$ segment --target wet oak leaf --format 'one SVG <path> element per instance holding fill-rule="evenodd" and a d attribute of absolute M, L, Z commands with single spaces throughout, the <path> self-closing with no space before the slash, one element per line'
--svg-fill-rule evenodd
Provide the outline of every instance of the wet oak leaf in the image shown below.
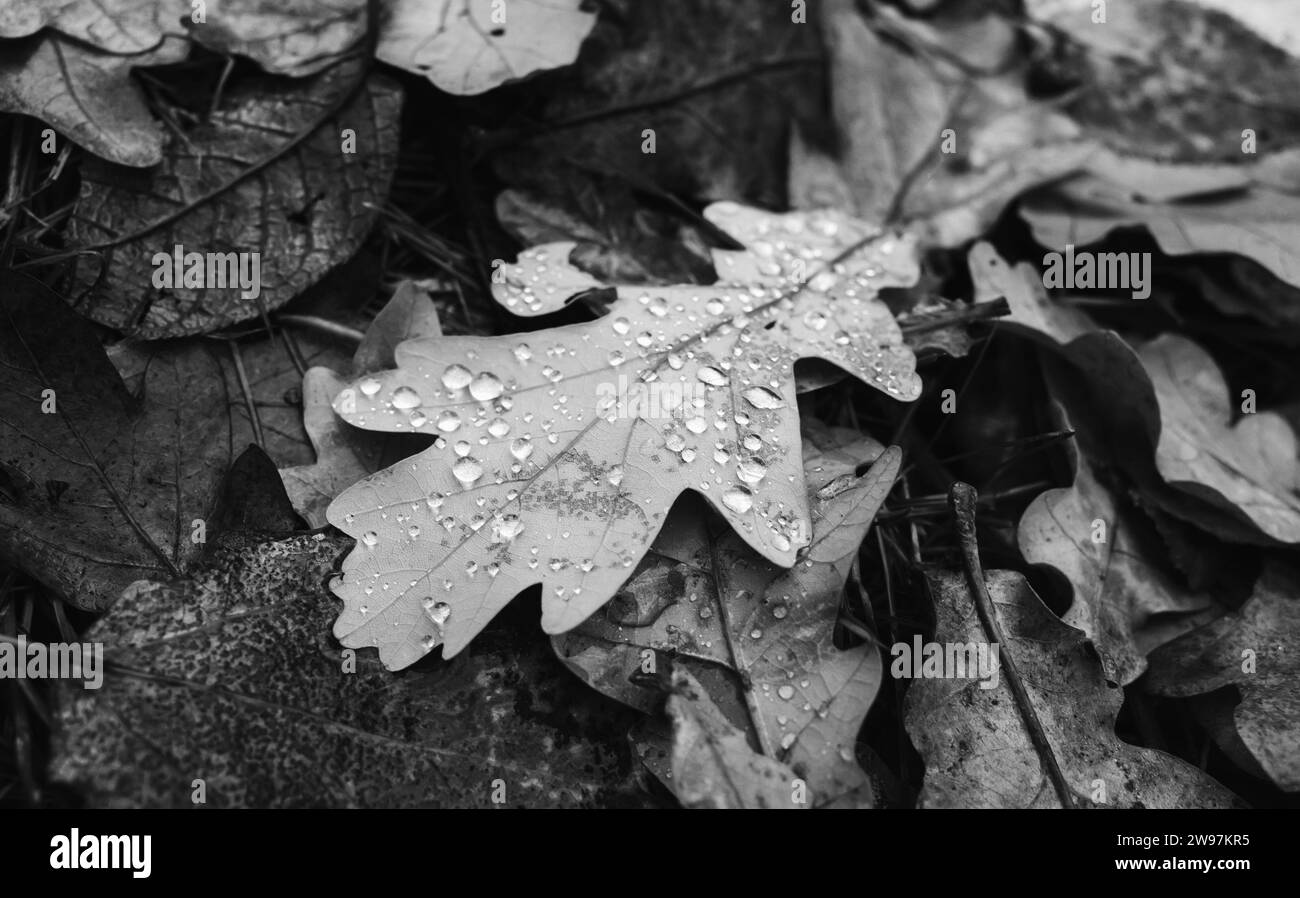
<path fill-rule="evenodd" d="M 581 10 L 581 0 L 512 0 L 505 4 L 488 0 L 389 0 L 382 12 L 377 54 L 381 61 L 427 77 L 435 86 L 450 93 L 464 95 L 478 94 L 539 71 L 567 65 L 575 61 L 581 44 L 596 22 L 595 14 Z"/>
<path fill-rule="evenodd" d="M 645 650 L 671 653 L 678 665 L 685 658 L 722 666 L 737 675 L 743 710 L 762 754 L 791 766 L 808 783 L 811 805 L 875 804 L 872 786 L 853 756 L 856 737 L 880 687 L 880 656 L 872 643 L 837 650 L 833 639 L 846 578 L 863 540 L 900 469 L 901 453 L 895 446 L 887 449 L 858 434 L 817 429 L 804 432 L 804 461 L 814 539 L 793 569 L 786 571 L 758 557 L 732 533 L 714 534 L 702 515 L 674 514 L 635 574 L 611 603 L 576 629 L 553 638 L 559 656 L 594 687 L 615 698 L 649 711 L 645 692 L 627 681 L 642 664 Z M 859 477 L 854 470 L 869 460 L 875 463 Z M 718 692 L 713 699 L 723 703 L 727 693 Z"/>
<path fill-rule="evenodd" d="M 212 349 L 191 345 L 153 347 L 138 379 L 138 396 L 129 392 L 102 349 L 93 328 L 67 308 L 60 298 L 25 276 L 7 272 L 0 296 L 0 467 L 14 493 L 0 489 L 0 554 L 83 609 L 103 610 L 135 579 L 178 575 L 202 549 L 209 528 L 195 529 L 210 518 L 218 484 L 236 453 L 230 407 L 235 378 Z M 64 484 L 61 492 L 50 491 L 49 484 Z"/>
<path fill-rule="evenodd" d="M 1160 751 L 1139 748 L 1122 742 L 1113 728 L 1123 700 L 1123 691 L 1108 685 L 1083 633 L 1061 622 L 1044 604 L 1020 573 L 996 570 L 984 572 L 994 611 L 1006 641 L 998 651 L 1014 658 L 1031 704 L 1076 807 L 1210 808 L 1234 806 L 1238 801 L 1228 790 L 1193 766 Z M 1009 684 L 1006 666 L 1001 664 L 996 687 L 984 689 L 979 679 L 923 678 L 912 681 L 905 699 L 905 727 L 926 765 L 925 781 L 919 800 L 920 807 L 1049 808 L 1062 806 L 1049 776 L 1049 761 L 1038 754 Z M 964 645 L 991 643 L 983 627 L 964 574 L 937 570 L 927 576 L 937 615 L 936 643 Z"/>
<path fill-rule="evenodd" d="M 1300 791 L 1300 668 L 1297 662 L 1297 636 L 1300 631 L 1300 581 L 1294 571 L 1277 564 L 1267 567 L 1256 586 L 1255 592 L 1242 608 L 1157 650 L 1151 657 L 1150 673 L 1143 683 L 1148 692 L 1169 696 L 1198 696 L 1234 685 L 1242 694 L 1231 714 L 1241 741 L 1275 784 L 1286 792 Z"/>
<path fill-rule="evenodd" d="M 186 141 L 171 139 L 161 166 L 146 171 L 128 170 L 93 159 L 83 165 L 81 194 L 70 227 L 70 240 L 79 251 L 77 283 L 87 293 L 81 309 L 94 320 L 136 336 L 153 339 L 207 332 L 283 305 L 351 256 L 365 238 L 375 217 L 375 204 L 386 194 L 395 166 L 401 90 L 381 76 L 371 76 L 358 85 L 359 67 L 341 64 L 306 82 L 251 79 L 229 94 L 223 108 L 188 134 Z M 168 260 L 179 245 L 186 256 L 197 253 L 197 263 L 183 265 L 184 278 L 169 285 L 162 277 L 175 269 Z M 355 152 L 345 152 L 340 133 L 346 128 L 356 132 Z M 232 260 L 240 275 L 256 282 L 247 288 L 231 282 Z"/>
<path fill-rule="evenodd" d="M 346 601 L 335 632 L 349 646 L 376 646 L 388 667 L 401 669 L 442 643 L 445 657 L 459 652 L 510 599 L 532 584 L 544 583 L 542 629 L 565 633 L 607 602 L 645 554 L 678 495 L 699 491 L 750 546 L 774 564 L 789 567 L 811 539 L 792 371 L 797 358 L 824 358 L 899 400 L 913 400 L 921 391 L 912 356 L 878 289 L 911 284 L 918 276 L 914 241 L 832 212 L 774 215 L 730 204 L 713 204 L 705 214 L 748 250 L 713 252 L 720 283 L 705 286 L 619 287 L 607 314 L 595 321 L 503 337 L 445 337 L 409 341 L 397 347 L 397 369 L 363 379 L 336 398 L 335 408 L 347 421 L 365 429 L 436 434 L 435 446 L 350 488 L 329 507 L 329 521 L 360 540 L 335 591 Z M 528 249 L 494 286 L 499 300 L 518 314 L 540 314 L 564 307 L 581 290 L 603 285 L 566 262 L 568 245 Z"/>
<path fill-rule="evenodd" d="M 624 801 L 637 802 L 634 786 L 620 769 L 617 735 L 588 726 L 578 739 L 556 727 L 552 703 L 566 709 L 567 720 L 583 721 L 609 710 L 567 690 L 571 679 L 540 640 L 493 639 L 449 665 L 413 670 L 396 679 L 371 655 L 343 653 L 329 635 L 336 605 L 324 587 L 347 541 L 317 533 L 275 538 L 230 533 L 216 545 L 211 559 L 188 580 L 134 583 L 87 637 L 105 644 L 106 679 L 98 691 L 67 683 L 57 723 L 51 777 L 80 789 L 89 805 L 99 807 L 191 807 L 194 777 L 204 779 L 208 807 L 492 807 L 492 780 L 507 781 L 510 806 L 600 806 L 622 792 Z"/>

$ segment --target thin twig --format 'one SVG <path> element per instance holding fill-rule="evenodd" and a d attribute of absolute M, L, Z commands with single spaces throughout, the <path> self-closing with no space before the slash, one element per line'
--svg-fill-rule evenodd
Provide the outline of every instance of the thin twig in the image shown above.
<path fill-rule="evenodd" d="M 983 625 L 990 642 L 1002 647 L 1001 665 L 1031 740 L 1039 755 L 1063 807 L 1072 809 L 1076 807 L 1073 795 L 1030 699 L 1013 655 L 1007 648 L 1008 644 L 1001 629 L 984 576 L 979 556 L 976 531 L 975 514 L 978 497 L 974 487 L 961 481 L 951 484 L 949 500 L 962 553 L 967 580 Z"/>

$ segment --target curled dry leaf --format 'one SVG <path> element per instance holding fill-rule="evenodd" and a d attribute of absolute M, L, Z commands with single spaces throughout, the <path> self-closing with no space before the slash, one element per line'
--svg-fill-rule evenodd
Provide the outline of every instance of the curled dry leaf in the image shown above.
<path fill-rule="evenodd" d="M 1084 634 L 1055 618 L 1019 573 L 999 570 L 986 572 L 986 582 L 1005 643 L 998 646 L 1000 656 L 1013 658 L 1032 709 L 1021 709 L 1009 685 L 1010 674 L 1004 661 L 994 688 L 981 688 L 988 680 L 924 678 L 913 681 L 905 698 L 905 726 L 927 767 L 920 803 L 922 807 L 1042 808 L 1062 806 L 1050 770 L 1059 769 L 1063 787 L 1076 807 L 1210 808 L 1235 806 L 1237 799 L 1220 784 L 1185 762 L 1159 751 L 1139 748 L 1120 741 L 1113 728 L 1124 696 L 1119 689 L 1108 686 L 1100 666 L 1088 648 Z M 995 641 L 985 632 L 965 575 L 940 571 L 927 575 L 937 614 L 936 643 L 961 646 L 986 645 Z M 1048 745 L 1041 755 L 1030 736 L 1025 717 L 1030 712 L 1038 720 Z"/>
<path fill-rule="evenodd" d="M 1214 606 L 1208 596 L 1191 592 L 1149 561 L 1135 536 L 1140 524 L 1117 492 L 1097 478 L 1093 464 L 1121 456 L 1150 455 L 1157 436 L 1141 410 L 1154 408 L 1156 400 L 1136 353 L 1114 332 L 1099 331 L 1085 313 L 1067 304 L 1052 301 L 1037 271 L 1029 264 L 1008 265 L 987 242 L 974 245 L 967 259 L 977 297 L 1004 295 L 1013 313 L 1001 326 L 1034 339 L 1054 350 L 1082 376 L 1081 382 L 1048 363 L 1045 367 L 1052 416 L 1058 429 L 1075 431 L 1075 440 L 1065 446 L 1073 481 L 1071 487 L 1044 491 L 1024 510 L 1016 538 L 1026 561 L 1058 570 L 1069 583 L 1074 599 L 1062 619 L 1083 631 L 1097 647 L 1107 679 L 1126 686 L 1143 672 L 1148 651 L 1201 622 Z M 1126 432 L 1126 443 L 1111 439 L 1115 432 Z"/>
<path fill-rule="evenodd" d="M 327 526 L 326 508 L 340 492 L 381 467 L 384 456 L 391 456 L 391 436 L 364 432 L 341 421 L 332 407 L 333 399 L 347 386 L 347 379 L 328 367 L 308 368 L 302 379 L 303 426 L 315 455 L 314 463 L 281 469 L 284 486 L 294 508 L 314 527 Z M 353 356 L 347 376 L 356 376 L 394 366 L 396 346 L 403 340 L 442 335 L 437 310 L 429 296 L 412 282 L 403 281 L 369 328 Z"/>
<path fill-rule="evenodd" d="M 1300 185 L 1290 167 L 1298 156 L 1290 152 L 1250 166 L 1223 166 L 1169 165 L 1105 153 L 1094 158 L 1086 171 L 1022 202 L 1021 211 L 1039 243 L 1054 250 L 1097 242 L 1118 227 L 1145 226 L 1166 254 L 1233 253 L 1252 259 L 1292 286 L 1300 286 Z"/>
<path fill-rule="evenodd" d="M 1109 487 L 1099 480 L 1087 456 L 1073 442 L 1065 447 L 1075 476 L 1071 487 L 1046 491 L 1035 498 L 1021 516 L 1016 541 L 1028 562 L 1057 569 L 1068 580 L 1073 592 L 1073 602 L 1061 619 L 1084 632 L 1097 648 L 1108 681 L 1127 686 L 1146 670 L 1146 656 L 1154 649 L 1221 612 L 1209 595 L 1189 590 L 1151 561 L 1135 534 L 1140 524 Z M 1072 429 L 1067 407 L 1058 400 L 1052 404 L 1056 425 L 1063 430 Z M 1051 388 L 1058 378 L 1047 378 L 1053 394 L 1065 393 Z"/>
<path fill-rule="evenodd" d="M 576 629 L 553 639 L 558 655 L 584 679 L 606 694 L 647 710 L 653 697 L 627 681 L 643 664 L 645 650 L 671 652 L 677 665 L 696 661 L 719 665 L 736 674 L 742 704 L 731 717 L 746 720 L 761 753 L 792 767 L 808 784 L 810 805 L 874 804 L 873 788 L 854 758 L 854 742 L 880 685 L 880 658 L 873 643 L 837 650 L 833 640 L 845 581 L 861 543 L 900 470 L 901 453 L 895 446 L 886 450 L 856 432 L 805 430 L 804 462 L 812 519 L 813 543 L 789 572 L 755 556 L 733 533 L 715 534 L 704 516 L 687 511 L 673 516 L 645 560 L 611 603 Z M 872 467 L 859 477 L 854 469 L 872 459 Z M 714 701 L 725 702 L 728 693 L 714 689 Z"/>
<path fill-rule="evenodd" d="M 510 783 L 506 801 L 513 805 L 569 807 L 603 803 L 635 788 L 619 769 L 617 731 L 604 733 L 592 718 L 598 711 L 584 695 L 568 691 L 571 680 L 540 641 L 478 647 L 452 666 L 414 671 L 397 680 L 373 658 L 342 653 L 328 633 L 335 609 L 323 586 L 346 542 L 319 534 L 266 539 L 240 533 L 223 539 L 191 580 L 134 583 L 89 636 L 105 644 L 106 680 L 97 691 L 65 684 L 51 768 L 53 779 L 76 784 L 94 807 L 191 807 L 194 777 L 204 778 L 208 807 L 490 807 L 494 777 Z M 565 707 L 568 721 L 586 721 L 584 738 L 572 739 L 553 725 L 549 704 Z"/>
<path fill-rule="evenodd" d="M 299 77 L 320 72 L 361 39 L 366 29 L 367 0 L 224 0 L 199 18 L 199 8 L 189 0 L 11 0 L 0 14 L 0 37 L 24 37 L 46 27 L 90 49 L 112 54 L 142 54 L 173 38 L 187 37 L 219 53 L 236 53 L 250 57 L 268 72 Z"/>
<path fill-rule="evenodd" d="M 1097 456 L 1123 468 L 1135 479 L 1144 498 L 1161 510 L 1235 543 L 1274 544 L 1274 539 L 1239 510 L 1199 488 L 1189 491 L 1167 484 L 1157 465 L 1157 446 L 1161 439 L 1162 401 L 1140 355 L 1115 332 L 1099 330 L 1087 314 L 1067 304 L 1051 300 L 1033 266 L 1023 263 L 1011 268 L 987 243 L 974 246 L 968 259 L 977 297 L 1006 296 L 1012 315 L 998 326 L 1030 337 L 1058 354 L 1078 371 L 1080 384 L 1096 414 L 1088 419 Z M 1227 418 L 1226 405 L 1218 417 Z"/>
<path fill-rule="evenodd" d="M 335 591 L 346 601 L 335 632 L 347 646 L 377 646 L 388 667 L 403 668 L 440 644 L 453 656 L 520 590 L 543 583 L 543 629 L 565 633 L 607 602 L 645 554 L 678 494 L 698 490 L 754 550 L 775 564 L 789 567 L 810 537 L 793 378 L 794 361 L 809 356 L 831 361 L 891 396 L 910 401 L 921 392 L 914 361 L 877 290 L 912 283 L 918 275 L 913 243 L 834 212 L 774 215 L 729 204 L 713 204 L 705 214 L 749 249 L 713 252 L 720 284 L 616 289 L 617 299 L 600 320 L 506 337 L 449 337 L 408 341 L 397 348 L 397 370 L 361 379 L 334 403 L 344 419 L 365 429 L 436 434 L 434 447 L 347 490 L 329 508 L 329 521 L 360 540 Z M 526 251 L 494 288 L 506 307 L 525 315 L 560 309 L 581 291 L 603 285 L 568 264 L 569 245 L 550 245 Z"/>
<path fill-rule="evenodd" d="M 1287 792 L 1300 791 L 1300 670 L 1296 648 L 1300 633 L 1300 580 L 1295 571 L 1276 564 L 1265 569 L 1252 596 L 1242 608 L 1157 650 L 1151 657 L 1150 673 L 1143 682 L 1147 691 L 1166 696 L 1196 696 L 1229 686 L 1236 686 L 1242 697 L 1231 714 L 1242 742 L 1277 786 Z"/>
<path fill-rule="evenodd" d="M 164 134 L 161 124 L 152 116 L 144 92 L 132 78 L 132 68 L 166 64 L 184 59 L 189 47 L 182 39 L 168 39 L 155 48 L 132 55 L 117 55 L 101 52 L 53 33 L 46 33 L 7 47 L 0 55 L 0 111 L 20 113 L 38 118 L 93 154 L 120 165 L 139 167 L 153 166 L 162 161 Z"/>
<path fill-rule="evenodd" d="M 226 106 L 182 140 L 172 138 L 160 167 L 146 171 L 127 170 L 93 159 L 83 165 L 81 195 L 70 228 L 70 240 L 80 252 L 76 279 L 85 296 L 77 306 L 98 322 L 141 337 L 158 338 L 207 332 L 282 305 L 352 255 L 367 233 L 394 171 L 401 90 L 376 75 L 359 82 L 360 67 L 340 64 L 305 84 L 256 79 L 244 82 L 227 97 Z M 355 132 L 355 152 L 346 152 L 340 135 L 345 128 Z M 182 264 L 171 261 L 177 251 L 187 258 Z"/>
<path fill-rule="evenodd" d="M 580 10 L 581 0 L 512 0 L 508 4 L 484 0 L 389 0 L 382 16 L 377 55 L 382 61 L 426 77 L 439 88 L 452 94 L 479 94 L 514 79 L 574 62 L 584 38 L 595 24 L 596 15 Z"/>
<path fill-rule="evenodd" d="M 201 550 L 218 484 L 234 456 L 230 400 L 237 391 L 233 376 L 211 350 L 190 346 L 155 347 L 143 367 L 138 397 L 129 393 L 102 349 L 93 328 L 69 310 L 59 297 L 24 275 L 6 272 L 0 297 L 0 531 L 0 553 L 82 609 L 103 610 L 135 579 L 176 576 Z"/>
<path fill-rule="evenodd" d="M 1227 386 L 1213 358 L 1189 339 L 1168 333 L 1144 345 L 1138 352 L 1159 401 L 1160 432 L 1155 461 L 1160 474 L 1170 485 L 1243 518 L 1274 540 L 1287 543 L 1300 542 L 1300 465 L 1295 434 L 1284 418 L 1271 412 L 1246 413 L 1235 424 Z"/>
<path fill-rule="evenodd" d="M 829 205 L 853 209 L 860 217 L 881 222 L 892 216 L 914 221 L 925 242 L 939 246 L 961 246 L 988 228 L 1011 200 L 1024 191 L 1079 170 L 1096 149 L 1068 119 L 1027 95 L 1019 73 L 975 79 L 945 60 L 945 56 L 974 56 L 978 65 L 994 70 L 1001 66 L 1015 41 L 1013 24 L 995 13 L 963 26 L 935 27 L 883 10 L 870 27 L 851 1 L 835 0 L 820 19 L 831 59 L 832 106 L 840 144 L 838 161 L 807 145 L 797 130 L 791 132 L 790 197 L 795 209 Z M 879 37 L 872 28 L 883 28 L 905 36 L 912 51 Z"/>
<path fill-rule="evenodd" d="M 671 756 L 672 779 L 679 800 L 686 808 L 743 809 L 802 809 L 809 806 L 801 794 L 797 776 L 790 767 L 751 748 L 743 731 L 734 726 L 713 702 L 698 681 L 683 669 L 673 671 L 672 688 L 674 693 L 667 702 L 667 710 L 673 721 L 673 744 Z"/>

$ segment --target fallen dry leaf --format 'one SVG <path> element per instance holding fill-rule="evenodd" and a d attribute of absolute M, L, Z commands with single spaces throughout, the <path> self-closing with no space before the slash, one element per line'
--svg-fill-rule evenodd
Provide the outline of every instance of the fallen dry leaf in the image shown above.
<path fill-rule="evenodd" d="M 686 670 L 674 669 L 672 684 L 674 694 L 668 699 L 667 710 L 675 725 L 671 758 L 672 779 L 679 801 L 688 808 L 739 809 L 804 809 L 808 803 L 798 800 L 797 777 L 788 766 L 755 751 L 750 747 L 743 732 L 730 723 L 695 679 Z"/>
<path fill-rule="evenodd" d="M 858 216 L 875 222 L 898 219 L 911 222 L 927 244 L 958 247 L 985 231 L 1016 195 L 1079 170 L 1096 149 L 1094 144 L 1079 137 L 1079 128 L 1045 104 L 1029 99 L 1019 73 L 975 79 L 947 61 L 944 54 L 977 56 L 985 68 L 998 69 L 1014 40 L 1013 24 L 993 13 L 973 22 L 935 27 L 882 10 L 870 27 L 850 0 L 835 0 L 820 19 L 831 57 L 831 96 L 839 146 L 837 160 L 808 145 L 797 130 L 791 132 L 790 195 L 793 208 L 832 206 L 854 210 Z M 872 28 L 907 37 L 914 51 L 878 36 Z"/>
<path fill-rule="evenodd" d="M 478 94 L 541 70 L 568 65 L 575 60 L 582 42 L 595 24 L 596 15 L 580 10 L 581 0 L 512 0 L 508 3 L 495 3 L 490 0 L 388 0 L 382 18 L 376 55 L 384 62 L 427 77 L 437 87 L 452 94 Z"/>
<path fill-rule="evenodd" d="M 96 321 L 139 337 L 156 338 L 207 332 L 283 305 L 356 251 L 376 215 L 373 204 L 386 193 L 394 168 L 401 92 L 393 83 L 374 75 L 358 83 L 359 67 L 342 64 L 307 82 L 247 81 L 229 95 L 223 109 L 188 134 L 188 141 L 170 140 L 162 166 L 146 171 L 127 170 L 92 159 L 83 164 L 81 196 L 70 229 L 70 240 L 81 254 L 77 272 L 80 289 L 88 292 L 83 311 Z M 241 274 L 253 274 L 251 287 L 210 284 L 200 267 L 197 287 L 188 279 L 160 288 L 156 278 L 173 267 L 155 264 L 155 255 L 172 256 L 179 245 L 185 254 L 238 253 Z M 344 128 L 355 131 L 355 152 L 344 151 Z"/>
<path fill-rule="evenodd" d="M 341 421 L 334 411 L 332 401 L 346 387 L 348 378 L 395 366 L 395 347 L 405 340 L 442 334 L 436 307 L 426 293 L 409 280 L 399 285 L 389 302 L 371 324 L 353 357 L 346 377 L 326 367 L 311 367 L 302 378 L 303 425 L 315 455 L 314 463 L 283 468 L 281 474 L 291 504 L 313 528 L 327 526 L 326 508 L 340 492 L 381 467 L 386 454 L 391 458 L 392 436 L 361 431 Z"/>
<path fill-rule="evenodd" d="M 116 55 L 99 51 L 53 33 L 46 33 L 5 48 L 0 55 L 0 111 L 21 113 L 41 120 L 94 154 L 122 166 L 148 167 L 162 162 L 164 134 L 161 124 L 152 116 L 144 93 L 131 76 L 135 67 L 162 65 L 182 60 L 189 50 L 186 42 L 170 38 L 151 50 L 131 55 Z"/>
<path fill-rule="evenodd" d="M 46 27 L 87 47 L 111 54 L 142 54 L 183 35 L 219 53 L 235 53 L 248 56 L 270 73 L 300 77 L 317 73 L 333 63 L 365 35 L 367 0 L 224 0 L 210 10 L 186 0 L 13 0 L 0 14 L 0 37 L 19 38 Z"/>
<path fill-rule="evenodd" d="M 1169 333 L 1143 345 L 1138 352 L 1159 401 L 1160 432 L 1155 461 L 1160 474 L 1170 485 L 1249 521 L 1270 538 L 1287 543 L 1300 542 L 1300 468 L 1295 434 L 1282 416 L 1266 411 L 1243 415 L 1236 423 L 1227 386 L 1213 358 L 1190 339 Z"/>
<path fill-rule="evenodd" d="M 1238 6 L 1237 0 L 1150 0 L 1104 4 L 1090 0 L 1028 0 L 1026 16 L 1065 35 L 1069 40 L 1042 49 L 1039 64 L 1046 80 L 1057 81 L 1064 108 L 1092 137 L 1122 152 L 1150 158 L 1181 162 L 1242 161 L 1247 128 L 1256 144 L 1249 152 L 1263 153 L 1293 145 L 1300 134 L 1300 114 L 1292 100 L 1300 63 L 1259 33 L 1209 6 Z M 1285 18 L 1274 14 L 1275 24 L 1285 27 Z"/>
<path fill-rule="evenodd" d="M 398 370 L 369 377 L 340 394 L 334 405 L 344 419 L 365 429 L 438 434 L 434 447 L 347 490 L 329 508 L 329 521 L 360 540 L 336 589 L 346 603 L 335 632 L 347 646 L 377 646 L 387 666 L 401 669 L 442 643 L 446 657 L 460 651 L 499 609 L 530 584 L 545 583 L 542 627 L 551 634 L 571 629 L 608 601 L 644 555 L 678 494 L 697 489 L 750 546 L 776 565 L 789 566 L 810 537 L 792 367 L 800 357 L 826 358 L 896 399 L 913 400 L 921 388 L 896 323 L 876 294 L 883 285 L 907 285 L 918 277 L 912 242 L 833 212 L 773 215 L 729 204 L 714 204 L 705 214 L 750 250 L 714 252 L 719 285 L 616 289 L 618 298 L 600 320 L 507 337 L 453 337 L 408 341 L 397 349 Z M 562 309 L 578 293 L 603 285 L 566 262 L 571 244 L 528 249 L 493 288 L 506 307 L 523 315 Z M 835 272 L 821 267 L 839 257 Z"/>
<path fill-rule="evenodd" d="M 1300 791 L 1300 694 L 1296 685 L 1300 678 L 1295 649 L 1300 617 L 1300 582 L 1295 572 L 1278 564 L 1265 569 L 1253 595 L 1238 612 L 1232 613 L 1157 650 L 1151 657 L 1150 671 L 1143 684 L 1148 691 L 1167 696 L 1197 696 L 1234 685 L 1241 693 L 1232 715 L 1238 736 L 1274 783 L 1286 792 Z"/>
<path fill-rule="evenodd" d="M 1148 229 L 1166 254 L 1235 253 L 1253 260 L 1293 286 L 1300 286 L 1300 183 L 1278 172 L 1288 162 L 1280 157 L 1251 166 L 1168 165 L 1106 153 L 1093 158 L 1087 173 L 1075 176 L 1021 203 L 1021 214 L 1030 225 L 1038 243 L 1062 252 L 1068 243 L 1079 246 L 1095 243 L 1117 228 L 1140 225 Z"/>
<path fill-rule="evenodd" d="M 558 655 L 586 681 L 606 694 L 648 711 L 653 697 L 627 680 L 643 664 L 645 650 L 671 653 L 679 666 L 685 658 L 719 666 L 736 673 L 740 698 L 736 716 L 746 721 L 761 753 L 793 768 L 808 783 L 810 804 L 856 803 L 871 806 L 877 797 L 854 756 L 854 742 L 880 685 L 880 658 L 873 644 L 840 650 L 833 643 L 845 581 L 862 540 L 897 476 L 902 454 L 895 446 L 887 450 L 854 432 L 817 429 L 804 432 L 804 461 L 814 539 L 799 563 L 788 572 L 758 557 L 732 533 L 717 534 L 706 517 L 688 509 L 673 515 L 648 555 L 612 602 L 577 628 L 553 639 Z M 875 464 L 858 478 L 854 469 L 870 460 Z M 717 689 L 713 701 L 726 702 L 728 693 Z"/>
<path fill-rule="evenodd" d="M 999 654 L 1012 657 L 1074 806 L 1173 808 L 1234 807 L 1237 798 L 1213 779 L 1171 755 L 1122 743 L 1113 729 L 1124 694 L 1108 685 L 1081 632 L 1061 622 L 1049 611 L 1020 573 L 996 570 L 986 572 L 986 582 L 1005 641 Z M 1062 806 L 1049 773 L 1049 762 L 1035 748 L 1009 684 L 1004 662 L 996 688 L 984 689 L 979 680 L 922 678 L 912 682 L 905 699 L 907 731 L 926 764 L 925 783 L 919 800 L 921 807 L 1045 808 Z M 982 626 L 964 574 L 940 571 L 926 575 L 937 612 L 936 642 L 962 644 L 993 642 Z"/>
<path fill-rule="evenodd" d="M 1072 443 L 1066 444 L 1066 451 L 1075 475 L 1071 487 L 1049 490 L 1037 496 L 1020 517 L 1016 542 L 1028 562 L 1057 569 L 1071 585 L 1074 601 L 1061 619 L 1084 632 L 1096 647 L 1108 680 L 1125 687 L 1144 672 L 1150 651 L 1221 613 L 1209 595 L 1191 591 L 1149 560 L 1149 551 L 1135 536 L 1141 524 L 1098 477 L 1086 455 Z M 1065 406 L 1053 403 L 1058 428 L 1069 431 L 1072 425 Z"/>
<path fill-rule="evenodd" d="M 141 379 L 139 398 L 129 393 L 100 346 L 93 328 L 70 311 L 60 298 L 26 276 L 7 271 L 0 300 L 0 387 L 6 397 L 0 445 L 0 550 L 10 563 L 19 566 L 79 607 L 99 611 L 111 604 L 125 586 L 136 579 L 178 575 L 200 551 L 208 534 L 216 488 L 235 455 L 229 397 L 238 389 L 212 348 L 154 346 Z"/>

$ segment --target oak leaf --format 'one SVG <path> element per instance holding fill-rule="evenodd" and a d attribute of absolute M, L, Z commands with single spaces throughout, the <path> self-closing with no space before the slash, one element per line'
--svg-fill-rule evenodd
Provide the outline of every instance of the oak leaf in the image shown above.
<path fill-rule="evenodd" d="M 678 494 L 699 491 L 752 548 L 772 563 L 788 568 L 811 538 L 793 381 L 794 361 L 808 356 L 829 360 L 891 396 L 910 401 L 921 392 L 913 358 L 878 289 L 911 284 L 919 276 L 913 241 L 833 212 L 774 215 L 729 204 L 714 204 L 705 214 L 748 249 L 713 252 L 721 282 L 710 286 L 615 287 L 617 298 L 600 320 L 505 337 L 447 337 L 408 341 L 397 348 L 397 370 L 365 378 L 339 395 L 334 407 L 348 421 L 366 429 L 436 434 L 435 446 L 352 487 L 329 506 L 329 521 L 360 540 L 335 588 L 346 604 L 335 631 L 346 646 L 377 646 L 388 667 L 402 668 L 438 646 L 453 656 L 513 597 L 532 584 L 544 584 L 542 626 L 549 633 L 567 632 L 608 601 L 647 551 Z M 568 263 L 569 243 L 531 249 L 500 271 L 497 298 L 518 314 L 540 314 L 561 308 L 584 291 L 605 286 Z"/>

